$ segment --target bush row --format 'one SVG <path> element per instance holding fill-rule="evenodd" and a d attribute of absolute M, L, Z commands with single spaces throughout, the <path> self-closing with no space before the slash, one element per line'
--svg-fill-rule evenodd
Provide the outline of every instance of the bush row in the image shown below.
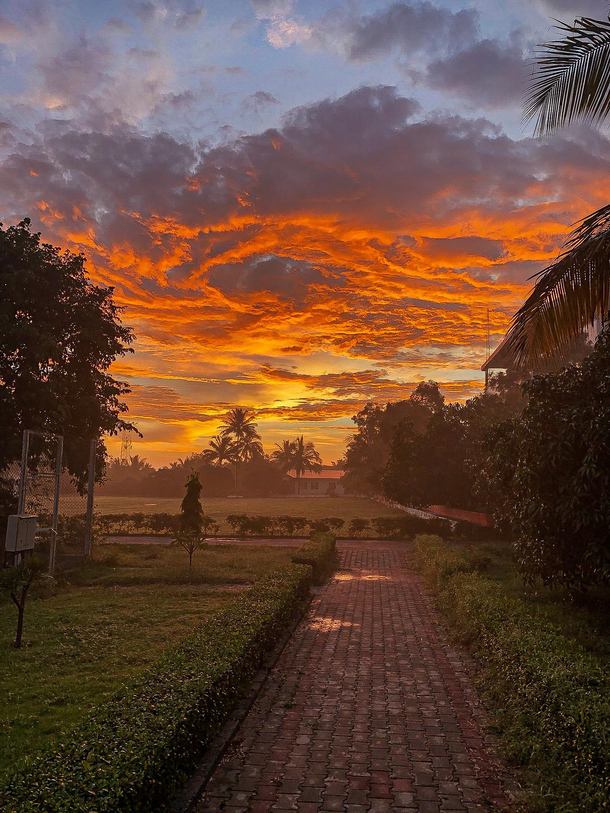
<path fill-rule="evenodd" d="M 493 534 L 489 529 L 480 529 L 467 523 L 453 523 L 442 518 L 426 519 L 407 514 L 395 517 L 386 516 L 370 519 L 354 518 L 348 522 L 342 518 L 330 517 L 315 519 L 289 515 L 273 516 L 238 514 L 231 514 L 225 519 L 236 536 L 302 536 L 308 533 L 333 533 L 351 537 L 371 535 L 387 539 L 400 539 L 412 537 L 420 533 L 433 533 L 444 537 L 481 534 L 487 539 Z M 96 535 L 123 534 L 173 534 L 179 529 L 179 515 L 165 514 L 124 513 L 116 514 L 96 515 L 94 519 L 94 531 Z M 207 515 L 204 519 L 204 532 L 208 537 L 217 534 L 220 528 L 217 523 Z M 79 518 L 68 518 L 73 522 Z M 451 531 L 455 524 L 456 532 Z"/>
<path fill-rule="evenodd" d="M 451 549 L 437 537 L 419 537 L 416 544 L 415 562 L 437 594 L 437 603 L 452 625 L 473 648 L 484 664 L 483 684 L 495 705 L 508 756 L 514 762 L 528 767 L 536 793 L 536 808 L 555 813 L 599 813 L 610 808 L 610 678 L 607 667 L 548 620 L 543 611 L 503 592 L 498 583 L 481 575 L 486 562 L 472 551 Z"/>
<path fill-rule="evenodd" d="M 0 789 L 0 808 L 7 813 L 128 813 L 158 810 L 192 770 L 199 756 L 210 743 L 258 669 L 264 655 L 272 649 L 308 592 L 312 579 L 312 567 L 294 563 L 261 579 L 237 602 L 200 626 L 147 670 L 129 682 L 107 702 L 92 711 L 53 752 L 39 757 Z M 302 557 L 314 559 L 318 567 L 328 566 L 334 541 L 326 539 L 309 542 Z"/>

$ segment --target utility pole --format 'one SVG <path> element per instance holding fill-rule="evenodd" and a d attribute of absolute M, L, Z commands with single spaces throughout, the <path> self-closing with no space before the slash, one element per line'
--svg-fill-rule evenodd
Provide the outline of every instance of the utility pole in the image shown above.
<path fill-rule="evenodd" d="M 92 541 L 92 524 L 94 500 L 95 464 L 95 457 L 97 445 L 97 439 L 93 438 L 90 443 L 87 501 L 86 517 L 85 540 L 84 554 L 87 558 L 91 553 Z"/>

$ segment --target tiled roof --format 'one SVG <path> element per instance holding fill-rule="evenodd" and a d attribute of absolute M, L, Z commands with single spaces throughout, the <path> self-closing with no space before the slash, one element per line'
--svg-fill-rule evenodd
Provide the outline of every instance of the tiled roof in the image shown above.
<path fill-rule="evenodd" d="M 331 480 L 338 480 L 346 473 L 341 470 L 324 470 L 319 473 L 307 471 L 301 474 L 301 479 L 318 480 L 330 479 Z M 296 470 L 291 470 L 287 472 L 287 476 L 294 478 L 296 478 Z"/>

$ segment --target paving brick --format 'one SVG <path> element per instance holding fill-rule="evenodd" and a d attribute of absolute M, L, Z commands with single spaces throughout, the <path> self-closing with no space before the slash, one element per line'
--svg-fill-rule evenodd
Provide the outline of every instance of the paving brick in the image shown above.
<path fill-rule="evenodd" d="M 449 644 L 430 601 L 408 566 L 409 547 L 403 543 L 361 542 L 342 550 L 341 569 L 318 593 L 307 616 L 298 627 L 235 738 L 235 745 L 215 770 L 195 813 L 294 811 L 308 813 L 340 810 L 349 813 L 475 813 L 510 809 L 497 773 L 497 758 L 488 753 L 476 695 L 463 660 Z"/>

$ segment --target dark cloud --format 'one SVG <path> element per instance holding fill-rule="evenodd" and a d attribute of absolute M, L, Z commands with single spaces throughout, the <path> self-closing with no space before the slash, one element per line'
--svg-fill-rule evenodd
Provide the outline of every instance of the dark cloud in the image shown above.
<path fill-rule="evenodd" d="M 526 77 L 531 71 L 524 56 L 523 49 L 516 36 L 511 43 L 503 43 L 494 39 L 484 39 L 450 56 L 433 61 L 428 65 L 425 77 L 425 81 L 430 87 L 468 98 L 482 106 L 491 107 L 501 107 L 522 101 Z"/>
<path fill-rule="evenodd" d="M 511 32 L 506 41 L 481 37 L 479 29 L 479 13 L 472 8 L 455 12 L 424 0 L 424 2 L 396 2 L 370 16 L 334 16 L 327 25 L 320 25 L 315 38 L 325 47 L 332 47 L 341 42 L 349 60 L 359 61 L 385 57 L 394 51 L 399 55 L 398 65 L 403 73 L 412 81 L 446 93 L 468 99 L 471 103 L 484 107 L 504 106 L 519 101 L 527 71 L 522 34 L 518 31 Z"/>
<path fill-rule="evenodd" d="M 474 236 L 473 237 L 439 238 L 422 238 L 422 244 L 427 256 L 432 257 L 452 257 L 477 256 L 496 261 L 504 255 L 504 246 L 500 241 L 487 238 Z"/>
<path fill-rule="evenodd" d="M 283 15 L 287 14 L 291 11 L 293 3 L 292 0 L 249 0 L 254 11 L 259 15 L 264 16 Z"/>
<path fill-rule="evenodd" d="M 79 41 L 68 46 L 60 53 L 38 63 L 38 70 L 42 79 L 43 92 L 50 106 L 64 105 L 68 107 L 79 104 L 108 81 L 108 71 L 112 62 L 112 55 L 109 49 L 96 43 L 92 43 L 83 36 Z"/>
<path fill-rule="evenodd" d="M 476 37 L 477 29 L 477 12 L 472 10 L 464 10 L 453 12 L 445 8 L 437 7 L 426 0 L 422 2 L 396 2 L 373 15 L 364 17 L 353 23 L 348 48 L 349 57 L 354 60 L 366 59 L 386 55 L 390 49 L 397 48 L 408 54 L 458 50 L 471 44 Z"/>
<path fill-rule="evenodd" d="M 272 256 L 263 258 L 256 257 L 245 263 L 220 265 L 213 268 L 208 277 L 209 284 L 228 294 L 237 296 L 242 292 L 266 291 L 297 302 L 303 307 L 309 291 L 309 286 L 316 284 L 326 284 L 327 278 L 322 270 L 308 263 L 296 262 L 287 257 Z"/>
<path fill-rule="evenodd" d="M 606 19 L 608 16 L 608 11 L 609 3 L 605 0 L 539 0 L 542 9 L 554 17 L 560 15 L 563 20 L 570 23 L 576 16 L 587 16 L 599 19 Z"/>
<path fill-rule="evenodd" d="M 247 113 L 254 113 L 255 115 L 259 115 L 270 106 L 279 104 L 279 100 L 270 93 L 266 91 L 258 91 L 245 98 L 242 104 L 242 109 Z"/>
<path fill-rule="evenodd" d="M 158 22 L 165 26 L 170 25 L 179 31 L 189 31 L 193 26 L 197 26 L 201 21 L 205 13 L 205 8 L 192 0 L 149 0 L 135 4 L 135 15 L 145 24 L 153 24 Z"/>
<path fill-rule="evenodd" d="M 119 18 L 111 18 L 106 22 L 106 27 L 110 32 L 120 34 L 129 34 L 133 33 L 133 28 L 130 24 L 123 20 Z"/>

